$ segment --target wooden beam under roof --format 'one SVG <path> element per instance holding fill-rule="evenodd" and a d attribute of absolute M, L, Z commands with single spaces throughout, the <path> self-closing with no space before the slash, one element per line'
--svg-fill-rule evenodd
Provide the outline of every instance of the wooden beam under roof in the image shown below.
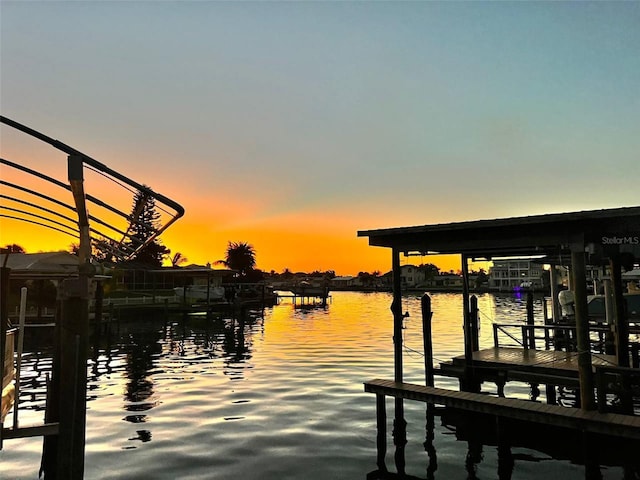
<path fill-rule="evenodd" d="M 484 220 L 360 231 L 357 236 L 369 238 L 369 245 L 393 248 L 406 252 L 436 252 L 440 254 L 465 254 L 471 257 L 481 257 L 543 255 L 555 256 L 570 253 L 570 244 L 581 243 L 587 244 L 592 243 L 600 247 L 605 243 L 602 238 L 620 238 L 629 237 L 633 240 L 628 244 L 620 245 L 621 250 L 629 251 L 640 257 L 640 245 L 632 243 L 640 234 L 640 207 L 624 207 L 620 208 Z"/>

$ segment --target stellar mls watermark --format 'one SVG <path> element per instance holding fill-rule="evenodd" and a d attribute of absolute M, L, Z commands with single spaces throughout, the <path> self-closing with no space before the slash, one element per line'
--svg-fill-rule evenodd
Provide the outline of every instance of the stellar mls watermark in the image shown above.
<path fill-rule="evenodd" d="M 603 245 L 640 245 L 640 236 L 634 236 L 630 235 L 624 236 L 619 236 L 616 235 L 612 236 L 602 236 L 601 239 Z"/>

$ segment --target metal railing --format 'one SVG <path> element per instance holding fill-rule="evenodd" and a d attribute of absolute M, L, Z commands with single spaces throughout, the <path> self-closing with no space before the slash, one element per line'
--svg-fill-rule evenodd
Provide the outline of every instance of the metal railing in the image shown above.
<path fill-rule="evenodd" d="M 8 168 L 11 175 L 4 176 L 0 183 L 5 188 L 0 198 L 0 217 L 41 226 L 77 238 L 81 248 L 89 241 L 87 248 L 107 254 L 118 260 L 129 260 L 153 241 L 184 214 L 184 208 L 172 199 L 154 191 L 148 186 L 137 182 L 83 153 L 63 143 L 4 116 L 0 116 L 0 122 L 47 144 L 68 155 L 66 164 L 57 170 L 68 173 L 68 178 L 56 178 L 5 158 L 0 158 L 0 164 Z M 84 192 L 85 176 L 90 177 L 99 191 L 111 197 L 102 199 Z M 142 213 L 151 201 L 159 215 L 151 225 Z M 149 232 L 142 239 L 135 231 Z M 132 202 L 128 205 L 122 202 L 127 199 Z M 121 202 L 116 205 L 114 198 Z M 118 194 L 112 195 L 115 190 Z"/>
<path fill-rule="evenodd" d="M 102 303 L 103 307 L 107 307 L 111 305 L 117 306 L 124 305 L 148 305 L 170 303 L 179 303 L 182 301 L 180 297 L 176 295 L 170 296 L 144 296 L 122 297 L 108 297 L 103 299 Z M 90 300 L 90 307 L 95 307 L 95 299 Z"/>
<path fill-rule="evenodd" d="M 502 346 L 517 346 L 527 349 L 533 349 L 537 348 L 537 340 L 544 340 L 544 349 L 562 347 L 561 349 L 575 350 L 576 326 L 559 324 L 549 325 L 534 325 L 518 323 L 519 324 L 493 324 L 493 329 L 494 347 L 501 346 L 500 339 L 501 335 L 511 339 L 514 343 L 506 345 L 503 342 Z M 609 325 L 590 325 L 589 329 L 591 336 L 592 347 L 603 350 L 607 334 L 611 333 L 611 329 Z M 541 331 L 543 335 L 535 335 Z"/>

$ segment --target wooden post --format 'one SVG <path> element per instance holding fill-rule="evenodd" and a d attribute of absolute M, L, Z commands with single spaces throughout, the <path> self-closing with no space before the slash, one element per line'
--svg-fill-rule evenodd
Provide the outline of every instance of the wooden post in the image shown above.
<path fill-rule="evenodd" d="M 63 398 L 60 392 L 60 358 L 62 349 L 60 340 L 62 324 L 62 311 L 63 285 L 60 281 L 57 286 L 57 296 L 53 342 L 52 367 L 51 378 L 47 377 L 47 385 L 46 400 L 44 418 L 45 423 L 54 423 L 59 422 L 60 415 L 59 414 L 61 398 Z M 41 460 L 40 473 L 43 474 L 44 480 L 56 479 L 59 436 L 57 434 L 43 437 L 43 448 Z"/>
<path fill-rule="evenodd" d="M 615 323 L 616 327 L 615 331 L 616 353 L 618 366 L 625 367 L 629 367 L 629 331 L 623 294 L 621 264 L 619 254 L 616 252 L 610 256 L 610 266 L 614 299 L 613 306 Z"/>
<path fill-rule="evenodd" d="M 14 386 L 15 390 L 15 396 L 13 416 L 13 427 L 18 428 L 19 424 L 18 420 L 19 410 L 20 385 L 21 373 L 22 355 L 24 347 L 24 339 L 25 321 L 27 294 L 28 290 L 27 287 L 21 287 L 19 323 L 18 340 L 16 345 L 15 374 Z"/>
<path fill-rule="evenodd" d="M 533 296 L 533 292 L 529 291 L 527 294 L 526 306 L 527 318 L 527 325 L 534 327 L 534 314 L 533 303 L 534 299 Z M 535 328 L 528 328 L 528 342 L 529 340 L 528 348 L 535 349 Z"/>
<path fill-rule="evenodd" d="M 85 203 L 85 195 L 83 185 L 83 156 L 74 154 L 68 156 L 68 178 L 71 188 L 78 217 L 79 238 L 80 237 L 78 252 L 79 262 L 81 264 L 88 263 L 91 256 L 91 248 L 89 219 Z"/>
<path fill-rule="evenodd" d="M 515 462 L 511 451 L 509 421 L 503 421 L 500 416 L 495 416 L 496 428 L 496 437 L 498 460 L 498 479 L 508 479 L 512 478 Z"/>
<path fill-rule="evenodd" d="M 582 244 L 572 246 L 571 252 L 572 266 L 572 280 L 575 302 L 575 315 L 578 358 L 578 370 L 580 385 L 580 395 L 581 405 L 584 410 L 595 410 L 594 388 L 592 374 L 592 367 L 590 347 L 588 316 L 584 249 Z"/>
<path fill-rule="evenodd" d="M 473 295 L 470 299 L 470 312 L 469 316 L 471 332 L 471 346 L 473 351 L 479 351 L 479 316 L 478 301 L 477 296 Z"/>
<path fill-rule="evenodd" d="M 473 349 L 471 337 L 470 315 L 469 308 L 469 282 L 467 258 L 464 254 L 461 257 L 461 267 L 463 279 L 463 290 L 462 294 L 463 298 L 463 324 L 465 359 L 467 369 L 471 369 L 472 359 L 472 353 Z"/>
<path fill-rule="evenodd" d="M 608 327 L 608 329 L 605 334 L 605 353 L 609 355 L 616 355 L 616 341 L 617 321 L 614 309 L 614 298 L 611 279 L 605 279 L 603 282 L 605 306 L 605 322 Z"/>
<path fill-rule="evenodd" d="M 421 301 L 423 336 L 424 357 L 425 369 L 425 382 L 426 386 L 434 386 L 433 350 L 431 320 L 432 320 L 431 301 L 429 295 L 425 293 L 422 297 Z"/>
<path fill-rule="evenodd" d="M 77 278 L 64 280 L 62 290 L 63 299 L 62 304 L 60 336 L 60 348 L 59 389 L 60 398 L 59 407 L 59 438 L 57 452 L 56 479 L 82 480 L 84 471 L 85 427 L 86 421 L 87 354 L 88 350 L 88 319 L 89 279 L 82 274 Z"/>
<path fill-rule="evenodd" d="M 8 328 L 8 301 L 9 287 L 10 269 L 3 266 L 0 269 L 0 379 L 4 377 L 4 366 L 6 342 L 6 336 Z M 0 450 L 2 450 L 3 443 L 2 436 L 2 431 L 3 425 L 0 421 Z M 16 406 L 19 399 L 15 399 Z M 0 393 L 2 389 L 0 380 Z M 4 255 L 8 256 L 9 252 Z"/>
<path fill-rule="evenodd" d="M 559 291 L 558 286 L 558 277 L 557 270 L 555 265 L 550 265 L 550 290 L 552 305 L 552 319 L 553 323 L 558 323 L 559 319 L 561 318 L 559 302 L 558 301 L 558 295 Z"/>
<path fill-rule="evenodd" d="M 461 379 L 461 386 L 464 391 L 476 392 L 480 392 L 480 385 L 474 377 L 473 370 L 473 329 L 471 317 L 470 306 L 468 260 L 467 255 L 461 254 L 461 266 L 463 277 L 463 323 L 465 358 L 465 373 L 463 379 Z"/>
<path fill-rule="evenodd" d="M 393 299 L 391 309 L 394 321 L 393 332 L 394 354 L 394 380 L 397 382 L 403 382 L 403 367 L 402 344 L 402 330 L 404 317 L 402 308 L 401 283 L 400 252 L 393 248 L 392 268 L 393 274 Z"/>
<path fill-rule="evenodd" d="M 385 396 L 382 394 L 376 394 L 376 407 L 377 429 L 377 464 L 379 471 L 387 472 L 385 460 L 387 446 L 386 441 L 387 430 L 386 425 L 386 409 Z"/>
<path fill-rule="evenodd" d="M 394 347 L 394 378 L 395 382 L 403 382 L 402 329 L 404 317 L 402 308 L 401 285 L 400 251 L 394 248 L 392 253 L 393 289 L 393 301 L 391 307 L 394 319 L 394 333 L 393 337 Z M 407 442 L 406 437 L 406 422 L 404 418 L 404 406 L 402 398 L 395 398 L 395 414 L 393 434 L 396 449 L 395 454 L 395 462 L 398 473 L 403 474 L 405 466 L 404 453 L 405 446 Z"/>
<path fill-rule="evenodd" d="M 421 299 L 421 305 L 423 329 L 423 341 L 425 369 L 425 386 L 434 386 L 433 348 L 432 339 L 432 331 L 431 322 L 432 318 L 431 299 L 426 292 Z M 429 457 L 429 468 L 435 469 L 437 464 L 435 449 L 433 445 L 435 425 L 435 405 L 428 402 L 426 406 L 426 422 L 425 426 L 426 430 L 425 441 L 423 445 Z"/>

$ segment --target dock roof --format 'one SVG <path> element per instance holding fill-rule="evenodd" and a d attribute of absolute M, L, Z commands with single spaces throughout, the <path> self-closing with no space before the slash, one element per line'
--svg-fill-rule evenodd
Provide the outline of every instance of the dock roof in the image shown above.
<path fill-rule="evenodd" d="M 369 237 L 369 245 L 393 248 L 405 253 L 412 252 L 423 254 L 463 254 L 475 258 L 542 255 L 561 255 L 570 251 L 570 246 L 578 244 L 593 244 L 596 250 L 606 250 L 608 246 L 619 246 L 621 251 L 631 252 L 638 258 L 640 254 L 640 207 L 624 207 L 620 208 L 484 220 L 383 229 L 358 231 L 358 237 Z"/>

